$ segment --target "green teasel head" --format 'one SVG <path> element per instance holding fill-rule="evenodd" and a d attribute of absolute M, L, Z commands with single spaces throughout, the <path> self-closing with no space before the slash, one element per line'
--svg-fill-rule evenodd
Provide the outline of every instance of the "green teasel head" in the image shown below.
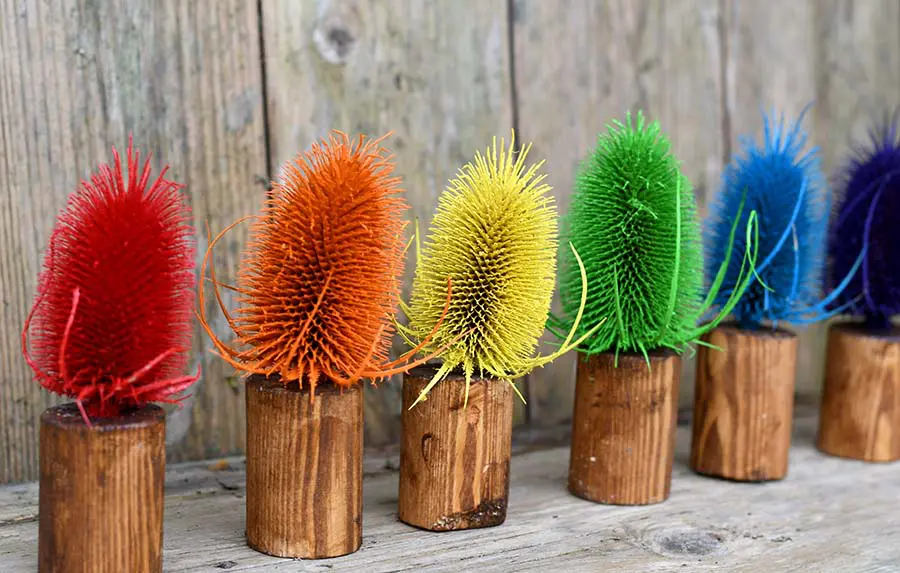
<path fill-rule="evenodd" d="M 588 292 L 582 319 L 576 329 L 576 337 L 594 330 L 579 346 L 579 352 L 590 355 L 605 352 L 637 352 L 646 356 L 653 349 L 671 349 L 680 353 L 728 315 L 754 276 L 753 270 L 756 259 L 756 213 L 751 213 L 746 229 L 747 240 L 739 284 L 714 318 L 699 327 L 720 289 L 731 253 L 730 245 L 723 265 L 704 298 L 702 239 L 691 185 L 671 151 L 671 144 L 656 122 L 648 123 L 640 111 L 634 119 L 629 112 L 624 122 L 615 121 L 599 136 L 596 147 L 582 163 L 576 176 L 571 207 L 564 221 L 564 238 L 573 244 L 581 256 L 587 273 Z M 555 329 L 571 329 L 580 306 L 580 266 L 565 250 L 561 255 L 560 287 L 563 315 L 552 322 Z M 739 215 L 731 229 L 729 244 L 733 243 Z"/>

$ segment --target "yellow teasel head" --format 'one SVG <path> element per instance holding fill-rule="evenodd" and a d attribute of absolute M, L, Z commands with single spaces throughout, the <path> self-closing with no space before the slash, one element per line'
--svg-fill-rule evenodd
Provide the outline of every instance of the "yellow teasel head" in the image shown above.
<path fill-rule="evenodd" d="M 476 153 L 473 161 L 463 166 L 439 198 L 437 210 L 423 246 L 416 238 L 417 267 L 409 306 L 403 309 L 409 318 L 409 326 L 397 326 L 408 344 L 413 345 L 432 335 L 422 352 L 430 353 L 442 348 L 438 355 L 444 362 L 413 405 L 424 399 L 432 388 L 454 370 L 461 370 L 466 380 L 466 402 L 471 378 L 475 372 L 508 382 L 548 363 L 579 344 L 582 340 L 572 341 L 577 322 L 559 349 L 549 356 L 535 356 L 535 350 L 549 313 L 556 276 L 556 261 L 558 228 L 555 202 L 540 170 L 543 162 L 527 165 L 526 159 L 531 146 L 527 144 L 516 153 L 514 132 L 509 145 L 495 137 L 484 155 Z M 586 278 L 582 267 L 583 290 L 582 305 L 586 289 Z M 448 307 L 447 300 L 448 278 L 452 289 Z"/>

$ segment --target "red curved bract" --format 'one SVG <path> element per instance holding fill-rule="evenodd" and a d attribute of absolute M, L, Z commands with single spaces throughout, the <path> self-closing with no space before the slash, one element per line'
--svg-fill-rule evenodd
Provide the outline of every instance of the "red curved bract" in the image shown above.
<path fill-rule="evenodd" d="M 52 233 L 38 284 L 37 297 L 22 334 L 23 352 L 41 385 L 53 392 L 75 398 L 86 417 L 110 417 L 151 402 L 173 401 L 171 397 L 189 386 L 200 376 L 183 376 L 191 344 L 191 321 L 195 284 L 195 250 L 191 211 L 184 202 L 180 185 L 164 178 L 165 170 L 152 182 L 149 159 L 141 167 L 138 154 L 129 145 L 127 180 L 123 174 L 118 153 L 113 149 L 114 166 L 103 165 L 72 194 Z"/>

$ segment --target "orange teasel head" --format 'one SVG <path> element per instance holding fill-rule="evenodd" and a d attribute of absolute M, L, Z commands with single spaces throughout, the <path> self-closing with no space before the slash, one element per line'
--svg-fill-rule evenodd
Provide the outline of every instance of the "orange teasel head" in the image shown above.
<path fill-rule="evenodd" d="M 203 277 L 208 267 L 218 303 L 237 339 L 231 346 L 218 339 L 207 322 L 202 284 L 198 301 L 200 320 L 219 354 L 235 368 L 246 373 L 280 377 L 283 384 L 308 384 L 312 392 L 322 380 L 346 387 L 365 378 L 380 379 L 411 368 L 424 360 L 404 364 L 420 347 L 391 362 L 387 362 L 393 330 L 393 318 L 397 310 L 404 263 L 404 211 L 409 207 L 400 194 L 400 178 L 393 176 L 393 159 L 380 144 L 383 138 L 351 140 L 345 133 L 337 132 L 284 165 L 259 215 L 255 218 L 235 287 L 219 284 L 210 258 L 217 240 L 245 218 L 231 225 L 210 242 L 202 267 Z M 236 291 L 239 307 L 232 316 L 223 304 L 219 286 Z"/>

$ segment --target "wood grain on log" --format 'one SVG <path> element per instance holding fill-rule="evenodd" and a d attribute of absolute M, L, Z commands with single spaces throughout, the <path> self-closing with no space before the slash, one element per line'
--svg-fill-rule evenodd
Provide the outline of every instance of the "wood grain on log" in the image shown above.
<path fill-rule="evenodd" d="M 817 443 L 818 449 L 831 455 L 874 462 L 886 462 L 900 459 L 900 328 L 880 333 L 864 331 L 859 325 L 835 324 L 829 330 L 826 373 Z"/>
<path fill-rule="evenodd" d="M 165 412 L 157 406 L 148 406 L 120 418 L 92 420 L 92 428 L 88 428 L 74 403 L 48 408 L 40 418 L 40 447 L 39 571 L 47 572 L 119 573 L 123 572 L 148 573 L 162 571 L 163 510 L 165 469 Z"/>
<path fill-rule="evenodd" d="M 308 388 L 285 387 L 279 380 L 252 375 L 247 382 L 247 540 L 250 547 L 271 555 L 296 558 L 320 558 L 340 556 L 356 551 L 361 545 L 362 517 L 362 489 L 363 401 L 361 387 L 338 388 L 332 385 L 318 386 L 312 398 Z"/>
<path fill-rule="evenodd" d="M 798 339 L 793 333 L 782 330 L 763 329 L 752 331 L 728 325 L 718 327 L 705 335 L 702 340 L 722 350 L 700 346 L 698 353 L 698 368 L 695 391 L 692 441 L 690 465 L 698 473 L 742 481 L 760 481 L 781 479 L 787 474 L 792 422 L 798 346 Z"/>
<path fill-rule="evenodd" d="M 672 351 L 650 352 L 649 366 L 644 357 L 636 354 L 619 354 L 617 367 L 613 353 L 602 353 L 578 360 L 568 488 L 574 495 L 592 501 L 611 504 L 630 505 L 658 503 L 668 498 L 670 490 L 677 416 L 678 389 L 681 373 L 680 357 Z"/>
<path fill-rule="evenodd" d="M 510 384 L 500 380 L 476 378 L 471 381 L 467 404 L 465 404 L 465 378 L 454 373 L 433 388 L 426 399 L 410 409 L 415 400 L 434 375 L 434 367 L 415 368 L 404 378 L 399 491 L 399 518 L 407 524 L 434 531 L 444 531 L 494 526 L 504 522 L 507 511 L 514 392 Z"/>

